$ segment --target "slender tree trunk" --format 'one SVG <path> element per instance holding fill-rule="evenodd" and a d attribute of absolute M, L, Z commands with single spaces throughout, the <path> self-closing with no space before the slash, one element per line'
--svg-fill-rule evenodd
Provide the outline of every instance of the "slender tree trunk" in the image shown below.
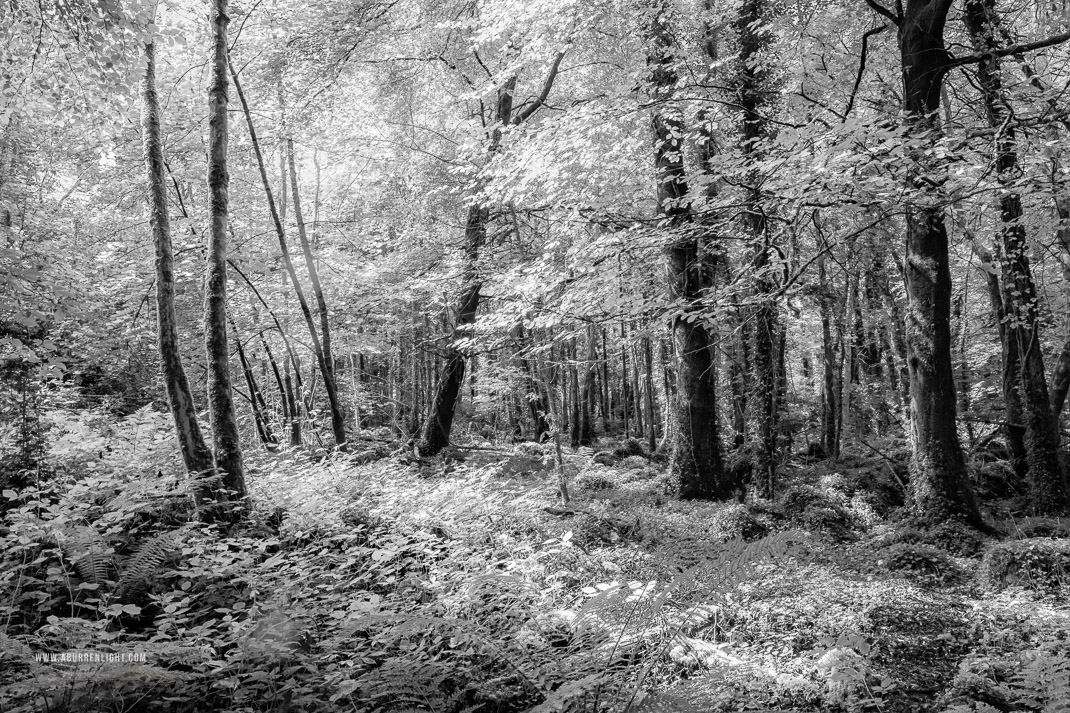
<path fill-rule="evenodd" d="M 836 360 L 831 328 L 833 293 L 828 281 L 824 257 L 818 258 L 819 284 L 819 305 L 822 333 L 822 358 L 823 370 L 822 393 L 822 418 L 821 422 L 822 446 L 827 457 L 839 457 L 838 423 L 838 412 L 836 394 Z"/>
<path fill-rule="evenodd" d="M 318 311 L 322 357 L 319 356 L 325 390 L 331 414 L 332 433 L 339 449 L 345 450 L 346 439 L 344 410 L 339 398 L 335 373 L 329 322 L 329 316 L 312 249 L 307 233 L 301 204 L 292 139 L 286 138 L 286 149 L 292 198 L 299 239 Z"/>
<path fill-rule="evenodd" d="M 209 225 L 204 312 L 205 345 L 208 370 L 208 393 L 216 463 L 223 479 L 223 486 L 236 500 L 245 498 L 246 494 L 242 457 L 231 384 L 226 316 L 228 228 L 228 193 L 229 177 L 227 165 L 228 133 L 227 15 L 227 0 L 211 0 L 210 11 L 212 52 L 208 116 L 208 163 Z"/>
<path fill-rule="evenodd" d="M 1022 407 L 1019 386 L 1019 364 L 1018 341 L 1009 333 L 1000 280 L 996 273 L 997 263 L 989 252 L 974 244 L 975 248 L 985 273 L 991 307 L 995 320 L 1001 346 L 1001 387 L 1004 405 L 1004 419 L 1003 430 L 1010 456 L 1011 465 L 1019 481 L 1024 484 L 1028 474 L 1028 462 L 1025 445 L 1025 429 L 1022 423 Z"/>
<path fill-rule="evenodd" d="M 267 416 L 268 410 L 266 403 L 258 386 L 235 323 L 232 319 L 228 318 L 234 335 L 236 349 L 248 391 L 250 404 L 254 416 L 254 420 L 260 440 L 269 451 L 277 450 L 278 442 L 273 433 Z"/>
<path fill-rule="evenodd" d="M 686 134 L 681 111 L 670 103 L 677 86 L 673 40 L 668 21 L 669 2 L 657 2 L 649 29 L 647 63 L 651 70 L 651 94 L 661 105 L 653 116 L 654 151 L 659 224 L 669 235 L 669 242 L 663 249 L 670 300 L 681 305 L 671 319 L 671 332 L 677 355 L 677 393 L 670 473 L 678 482 L 681 497 L 725 500 L 731 496 L 734 486 L 725 472 L 718 426 L 712 344 L 701 314 L 701 302 L 707 283 L 700 258 L 700 246 L 695 232 L 687 229 L 690 220 L 682 138 Z"/>
<path fill-rule="evenodd" d="M 594 432 L 592 414 L 597 396 L 595 385 L 597 370 L 597 347 L 595 326 L 592 324 L 587 326 L 587 335 L 586 354 L 582 380 L 579 391 L 578 445 L 583 446 L 590 446 L 594 441 Z"/>
<path fill-rule="evenodd" d="M 147 168 L 151 224 L 155 246 L 156 296 L 158 324 L 158 345 L 161 367 L 180 450 L 188 473 L 194 484 L 192 490 L 197 505 L 202 506 L 219 499 L 225 500 L 225 494 L 212 487 L 210 475 L 214 472 L 213 455 L 204 438 L 198 422 L 192 393 L 182 364 L 174 299 L 174 261 L 165 184 L 158 97 L 155 84 L 155 45 L 149 42 L 145 47 L 146 68 L 142 83 L 142 132 L 144 156 Z"/>
<path fill-rule="evenodd" d="M 907 334 L 913 452 L 910 483 L 914 512 L 925 520 L 936 520 L 953 517 L 980 527 L 985 527 L 969 482 L 957 430 L 956 398 L 951 355 L 950 313 L 951 288 L 948 241 L 942 197 L 928 185 L 922 189 L 922 176 L 939 170 L 920 149 L 914 155 L 920 167 L 910 181 L 911 190 L 926 190 L 932 198 L 912 201 L 906 211 L 907 234 L 904 267 L 908 307 Z M 937 130 L 934 117 L 940 105 L 941 90 L 949 59 L 942 37 L 951 0 L 908 0 L 900 17 L 898 37 L 903 72 L 904 102 L 909 128 L 933 141 Z"/>
<path fill-rule="evenodd" d="M 989 125 L 997 131 L 995 164 L 997 179 L 1001 187 L 999 198 L 1001 221 L 1003 305 L 1009 319 L 1007 327 L 1010 338 L 1016 341 L 1019 355 L 1019 384 L 1025 431 L 1025 442 L 1033 509 L 1038 512 L 1055 513 L 1066 510 L 1070 503 L 1070 494 L 1058 452 L 1059 438 L 1057 422 L 1052 413 L 1039 333 L 1039 302 L 1028 258 L 1028 245 L 1020 194 L 1013 187 L 1019 173 L 1015 129 L 1006 122 L 1004 106 L 1006 98 L 1000 73 L 1000 61 L 996 55 L 991 54 L 979 63 L 978 76 Z M 994 30 L 996 20 L 993 0 L 968 0 L 965 7 L 965 21 L 974 46 L 979 52 L 990 53 L 999 49 Z"/>
<path fill-rule="evenodd" d="M 250 110 L 236 73 L 231 66 L 230 70 L 247 124 L 262 183 L 279 244 L 285 270 L 293 285 L 309 333 L 313 351 L 330 400 L 333 393 L 335 401 L 330 404 L 332 415 L 332 427 L 336 426 L 334 413 L 341 412 L 341 406 L 337 402 L 337 391 L 330 373 L 311 311 L 297 275 L 289 250 L 288 243 L 267 174 L 262 152 L 260 148 Z M 340 449 L 345 447 L 344 423 L 341 433 L 335 428 L 334 433 L 336 444 Z M 295 364 L 295 372 L 300 375 L 300 370 Z"/>

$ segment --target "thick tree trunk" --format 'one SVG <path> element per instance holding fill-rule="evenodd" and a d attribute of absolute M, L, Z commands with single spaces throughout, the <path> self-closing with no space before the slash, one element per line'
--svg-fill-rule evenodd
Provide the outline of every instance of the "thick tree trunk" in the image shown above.
<path fill-rule="evenodd" d="M 292 139 L 288 138 L 286 142 L 286 150 L 295 220 L 297 224 L 299 240 L 309 277 L 319 316 L 321 355 L 316 355 L 319 360 L 331 417 L 332 431 L 336 444 L 341 450 L 345 450 L 346 440 L 344 409 L 339 399 L 332 352 L 328 310 L 316 266 L 311 244 L 308 238 L 301 205 Z"/>
<path fill-rule="evenodd" d="M 718 426 L 712 344 L 701 314 L 705 283 L 697 236 L 688 226 L 690 222 L 682 138 L 686 134 L 680 109 L 665 105 L 653 115 L 654 150 L 657 187 L 656 195 L 661 226 L 669 232 L 671 242 L 663 249 L 670 300 L 678 306 L 671 319 L 671 332 L 677 356 L 677 392 L 673 431 L 674 435 L 670 472 L 678 482 L 681 497 L 725 500 L 731 497 L 734 487 L 724 469 Z M 654 98 L 665 102 L 673 96 L 677 82 L 673 53 L 673 40 L 668 24 L 668 3 L 657 3 L 648 38 L 648 64 L 652 71 L 651 87 Z"/>
<path fill-rule="evenodd" d="M 777 251 L 769 231 L 760 192 L 760 176 L 753 174 L 748 177 L 745 189 L 743 222 L 752 242 L 752 262 L 756 275 L 753 288 L 756 302 L 752 335 L 753 399 L 756 440 L 754 444 L 754 483 L 758 497 L 772 498 L 775 492 L 782 377 L 780 372 L 782 332 L 777 302 L 773 296 L 776 288 L 772 273 L 771 255 Z M 743 0 L 734 23 L 740 46 L 735 82 L 741 114 L 742 149 L 749 162 L 758 162 L 762 159 L 760 143 L 772 133 L 765 114 L 772 95 L 765 54 L 772 41 L 767 23 L 770 8 L 764 0 Z"/>
<path fill-rule="evenodd" d="M 912 202 L 906 209 L 907 236 L 904 268 L 908 307 L 906 332 L 912 421 L 911 430 L 913 452 L 910 483 L 914 512 L 924 519 L 940 520 L 951 516 L 982 528 L 984 524 L 968 479 L 957 431 L 956 397 L 952 367 L 950 323 L 951 282 L 948 241 L 943 211 L 943 198 L 937 194 L 929 200 Z M 899 24 L 898 40 L 901 54 L 904 89 L 904 108 L 911 128 L 932 137 L 938 131 L 933 118 L 940 105 L 941 89 L 949 57 L 944 45 L 943 32 L 951 0 L 907 0 Z M 939 168 L 925 165 L 933 160 L 919 150 L 916 155 L 919 166 L 909 188 L 922 190 L 922 176 Z M 931 186 L 924 186 L 925 192 L 936 193 Z"/>
<path fill-rule="evenodd" d="M 993 0 L 967 0 L 964 19 L 976 50 L 989 55 L 979 63 L 978 77 L 989 125 L 997 131 L 995 165 L 997 178 L 1001 187 L 999 202 L 1001 221 L 1003 305 L 1008 317 L 1008 336 L 1016 342 L 1019 356 L 1019 383 L 1032 504 L 1034 511 L 1048 513 L 1063 512 L 1070 504 L 1065 474 L 1058 454 L 1059 436 L 1057 422 L 1052 413 L 1039 333 L 1039 302 L 1027 254 L 1028 246 L 1020 194 L 1013 187 L 1019 173 L 1015 129 L 1006 122 L 1004 106 L 1007 99 L 1003 90 L 999 58 L 991 53 L 999 48 L 994 34 L 995 10 Z"/>
<path fill-rule="evenodd" d="M 204 312 L 205 345 L 208 370 L 208 394 L 216 462 L 226 489 L 234 499 L 243 499 L 246 494 L 242 457 L 231 384 L 226 316 L 228 227 L 228 197 L 229 177 L 227 165 L 228 121 L 227 27 L 229 22 L 226 0 L 211 0 L 210 11 L 212 55 L 209 87 L 208 132 L 208 165 L 209 223 Z"/>
<path fill-rule="evenodd" d="M 333 376 L 330 375 L 313 316 L 293 263 L 284 229 L 267 174 L 262 152 L 257 137 L 250 110 L 236 73 L 231 66 L 230 70 L 246 121 L 270 213 L 280 248 L 281 255 L 286 272 L 291 281 L 300 306 L 305 323 L 310 335 L 311 345 L 330 400 L 333 392 L 336 401 L 330 404 L 332 409 L 332 427 L 336 426 L 335 419 L 335 405 L 340 412 L 341 406 L 337 402 L 337 391 L 334 387 Z M 341 432 L 334 430 L 336 445 L 341 449 L 345 447 L 344 427 Z M 299 377 L 301 369 L 295 364 L 295 372 Z"/>
<path fill-rule="evenodd" d="M 456 310 L 455 324 L 446 353 L 446 363 L 439 382 L 429 416 L 425 422 L 418 447 L 419 453 L 423 456 L 435 455 L 448 445 L 455 412 L 466 369 L 466 350 L 456 343 L 467 336 L 475 320 L 480 300 L 481 281 L 478 276 L 477 266 L 479 253 L 486 236 L 487 209 L 475 202 L 468 207 L 465 233 L 466 243 L 464 286 Z"/>
<path fill-rule="evenodd" d="M 156 295 L 158 326 L 158 347 L 162 372 L 181 454 L 188 473 L 194 483 L 193 494 L 198 507 L 226 497 L 211 486 L 210 477 L 214 470 L 213 455 L 204 438 L 198 422 L 192 393 L 182 364 L 174 299 L 174 260 L 165 185 L 158 98 L 155 83 L 155 46 L 150 43 L 145 46 L 146 67 L 141 89 L 143 105 L 142 112 L 143 147 L 148 177 L 148 194 L 150 206 L 150 219 L 155 247 Z"/>
<path fill-rule="evenodd" d="M 1067 394 L 1070 389 L 1070 340 L 1066 341 L 1057 360 L 1056 366 L 1052 376 L 1051 401 L 1051 408 L 1053 416 L 1057 423 L 1065 406 Z"/>

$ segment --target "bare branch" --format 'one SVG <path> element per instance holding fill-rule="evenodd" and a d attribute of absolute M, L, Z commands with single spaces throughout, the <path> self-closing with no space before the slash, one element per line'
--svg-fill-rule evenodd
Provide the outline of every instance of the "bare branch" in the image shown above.
<path fill-rule="evenodd" d="M 898 26 L 900 23 L 900 19 L 897 15 L 887 8 L 885 7 L 875 0 L 865 0 L 866 2 L 874 11 L 890 20 L 894 25 Z"/>
<path fill-rule="evenodd" d="M 998 49 L 988 52 L 961 57 L 951 59 L 946 66 L 948 69 L 959 66 L 980 62 L 987 58 L 994 57 L 1003 57 L 1022 54 L 1061 44 L 1070 40 L 1070 31 L 1035 42 L 1020 44 Z"/>
<path fill-rule="evenodd" d="M 858 90 L 862 80 L 866 65 L 869 38 L 887 29 L 888 25 L 881 25 L 880 27 L 874 28 L 867 31 L 863 34 L 861 47 L 859 67 L 853 87 L 847 104 L 841 116 L 845 122 L 853 108 Z"/>
<path fill-rule="evenodd" d="M 538 98 L 518 111 L 513 120 L 513 125 L 518 125 L 532 116 L 545 102 L 548 97 L 559 70 L 559 68 L 564 56 L 565 52 L 559 52 L 555 58 L 544 82 L 542 90 Z"/>

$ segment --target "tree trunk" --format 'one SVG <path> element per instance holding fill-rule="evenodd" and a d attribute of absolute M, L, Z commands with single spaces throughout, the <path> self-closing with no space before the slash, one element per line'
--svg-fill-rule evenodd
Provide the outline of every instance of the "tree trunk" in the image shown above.
<path fill-rule="evenodd" d="M 595 381 L 598 361 L 597 354 L 596 329 L 592 323 L 587 329 L 586 362 L 579 391 L 579 422 L 578 445 L 583 446 L 590 446 L 594 441 L 594 432 L 592 420 L 593 403 L 596 399 Z"/>
<path fill-rule="evenodd" d="M 269 451 L 277 450 L 278 442 L 273 433 L 267 416 L 268 410 L 262 394 L 258 386 L 235 323 L 231 318 L 229 320 L 234 336 L 236 349 L 248 391 L 250 404 L 253 411 L 254 420 L 260 440 Z"/>
<path fill-rule="evenodd" d="M 1006 120 L 1004 105 L 1008 101 L 1002 86 L 999 58 L 991 53 L 1000 48 L 994 34 L 995 10 L 993 0 L 968 0 L 965 7 L 965 21 L 975 49 L 988 55 L 979 64 L 978 77 L 989 125 L 998 132 L 995 147 L 996 176 L 1001 188 L 999 199 L 1001 221 L 1003 305 L 1009 321 L 1007 326 L 1009 337 L 1016 342 L 1019 356 L 1019 383 L 1032 504 L 1036 512 L 1055 513 L 1065 510 L 1070 503 L 1070 494 L 1058 452 L 1059 438 L 1057 422 L 1052 413 L 1039 333 L 1039 302 L 1027 254 L 1028 246 L 1020 194 L 1012 187 L 1021 171 L 1018 165 L 1015 130 Z"/>
<path fill-rule="evenodd" d="M 344 410 L 339 399 L 332 351 L 328 311 L 310 242 L 308 238 L 301 205 L 292 139 L 286 138 L 286 150 L 295 220 L 297 224 L 299 240 L 319 315 L 322 357 L 318 356 L 331 415 L 332 431 L 336 444 L 341 450 L 345 450 L 347 437 L 345 430 Z"/>
<path fill-rule="evenodd" d="M 669 235 L 670 242 L 663 250 L 670 301 L 679 306 L 671 318 L 670 328 L 677 356 L 677 393 L 670 473 L 678 482 L 681 497 L 725 500 L 731 497 L 734 487 L 724 470 L 718 426 L 712 344 L 701 314 L 705 282 L 696 234 L 685 227 L 690 221 L 682 139 L 686 134 L 681 110 L 666 103 L 676 91 L 677 79 L 672 35 L 668 23 L 668 2 L 658 2 L 649 31 L 647 63 L 651 70 L 651 93 L 664 107 L 653 114 L 654 153 L 657 187 L 656 193 L 659 224 Z"/>
<path fill-rule="evenodd" d="M 821 422 L 822 444 L 826 457 L 838 457 L 839 449 L 836 389 L 836 360 L 831 328 L 833 292 L 828 280 L 823 254 L 818 260 L 819 288 L 819 305 L 822 333 L 822 357 L 823 369 L 822 392 L 822 417 Z"/>
<path fill-rule="evenodd" d="M 743 220 L 753 246 L 754 288 L 755 300 L 752 354 L 756 432 L 754 482 L 759 497 L 772 498 L 775 491 L 782 377 L 780 373 L 782 332 L 777 304 L 773 295 L 776 288 L 772 273 L 771 255 L 776 252 L 762 203 L 759 174 L 752 172 L 745 187 Z M 741 115 L 742 150 L 748 161 L 755 163 L 762 160 L 760 142 L 770 135 L 771 130 L 765 114 L 772 94 L 765 54 L 773 41 L 767 24 L 770 7 L 762 0 L 744 0 L 734 23 L 740 46 L 735 81 Z"/>
<path fill-rule="evenodd" d="M 923 519 L 938 520 L 953 517 L 982 528 L 984 524 L 969 482 L 957 430 L 956 397 L 952 367 L 950 321 L 951 281 L 947 232 L 943 212 L 943 196 L 926 184 L 931 199 L 912 202 L 906 209 L 907 236 L 904 268 L 908 307 L 907 329 L 908 367 L 912 422 L 911 494 L 913 510 Z M 909 127 L 932 138 L 938 130 L 935 120 L 949 57 L 944 45 L 943 32 L 951 0 L 908 0 L 899 23 L 898 41 L 901 55 L 904 90 L 904 107 Z M 919 167 L 908 188 L 921 189 L 922 174 L 937 172 L 938 168 L 919 148 L 915 156 Z"/>
<path fill-rule="evenodd" d="M 446 353 L 446 363 L 435 395 L 430 414 L 425 423 L 418 447 L 419 453 L 423 456 L 435 455 L 448 445 L 455 412 L 466 369 L 466 350 L 457 344 L 458 340 L 468 335 L 469 329 L 475 320 L 480 300 L 481 281 L 478 276 L 477 266 L 479 253 L 486 236 L 486 223 L 488 210 L 474 201 L 468 208 L 466 224 L 466 246 L 464 286 L 456 310 L 455 324 Z"/>
<path fill-rule="evenodd" d="M 192 393 L 182 364 L 174 299 L 174 260 L 165 185 L 158 98 L 155 83 L 155 48 L 153 42 L 145 45 L 146 67 L 141 89 L 143 105 L 142 112 L 143 147 L 148 177 L 150 219 L 155 247 L 156 295 L 158 325 L 158 347 L 162 372 L 180 451 L 188 473 L 194 484 L 192 490 L 196 504 L 200 507 L 219 499 L 225 500 L 224 494 L 211 486 L 210 476 L 214 469 L 213 455 L 204 438 L 198 422 Z"/>
<path fill-rule="evenodd" d="M 340 412 L 341 406 L 337 404 L 337 391 L 328 370 L 326 360 L 312 314 L 291 258 L 288 243 L 267 174 L 262 152 L 260 148 L 250 110 L 236 73 L 231 66 L 230 70 L 247 124 L 263 187 L 279 244 L 285 270 L 291 281 L 310 335 L 311 345 L 330 400 L 333 392 L 336 403 L 331 403 L 332 415 L 332 426 L 335 426 L 335 406 Z M 342 432 L 334 431 L 336 444 L 340 449 L 345 447 L 344 427 Z M 295 363 L 295 371 L 299 376 L 300 370 Z"/>
<path fill-rule="evenodd" d="M 1006 439 L 1012 468 L 1020 482 L 1025 484 L 1028 473 L 1028 463 L 1025 444 L 1025 429 L 1022 423 L 1022 412 L 1021 397 L 1019 387 L 1019 364 L 1018 341 L 1010 334 L 1003 299 L 1003 292 L 996 272 L 997 264 L 990 253 L 974 243 L 975 251 L 982 263 L 982 269 L 985 273 L 990 303 L 995 320 L 1001 346 L 1001 388 L 1004 405 L 1004 421 L 1002 430 Z"/>
<path fill-rule="evenodd" d="M 211 0 L 211 36 L 212 50 L 208 116 L 208 159 L 209 229 L 205 287 L 204 320 L 206 359 L 208 367 L 208 394 L 216 462 L 225 488 L 234 499 L 243 499 L 246 495 L 243 464 L 231 384 L 226 318 L 228 217 L 228 194 L 229 178 L 227 166 L 228 132 L 227 15 L 227 0 Z"/>

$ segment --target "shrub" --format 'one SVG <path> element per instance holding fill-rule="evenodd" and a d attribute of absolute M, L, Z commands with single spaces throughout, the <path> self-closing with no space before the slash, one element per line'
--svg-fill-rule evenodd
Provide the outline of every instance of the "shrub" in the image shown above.
<path fill-rule="evenodd" d="M 906 520 L 899 528 L 884 539 L 876 546 L 883 547 L 900 543 L 923 545 L 937 548 L 961 556 L 971 557 L 978 554 L 983 548 L 984 540 L 980 533 L 965 525 L 956 521 L 949 521 L 930 526 Z"/>
<path fill-rule="evenodd" d="M 647 454 L 642 444 L 638 439 L 633 438 L 629 438 L 613 449 L 612 454 L 618 458 L 622 459 L 634 456 L 640 456 L 647 457 Z"/>
<path fill-rule="evenodd" d="M 1065 518 L 1035 517 L 1026 517 L 1014 523 L 1015 534 L 1021 539 L 1042 538 L 1050 538 L 1055 539 L 1070 538 L 1070 522 Z"/>
<path fill-rule="evenodd" d="M 854 539 L 858 523 L 853 515 L 841 504 L 825 493 L 813 487 L 797 485 L 790 488 L 784 493 L 779 502 L 787 519 L 809 530 L 823 532 L 838 540 Z"/>
<path fill-rule="evenodd" d="M 615 483 L 607 477 L 599 473 L 583 473 L 578 476 L 574 482 L 575 490 L 580 491 L 594 492 L 608 490 L 616 487 Z"/>
<path fill-rule="evenodd" d="M 765 536 L 770 532 L 768 526 L 757 518 L 748 507 L 742 504 L 732 504 L 714 513 L 711 525 L 711 533 L 722 542 L 739 537 L 747 541 L 757 540 Z"/>
<path fill-rule="evenodd" d="M 945 581 L 959 574 L 958 568 L 944 551 L 925 544 L 903 542 L 888 546 L 879 552 L 880 562 L 891 571 L 906 573 L 938 581 Z"/>
<path fill-rule="evenodd" d="M 989 548 L 982 560 L 980 574 L 982 583 L 987 589 L 999 591 L 1009 586 L 1022 586 L 1035 589 L 1045 589 L 1059 586 L 1067 582 L 1067 574 L 1070 569 L 1070 541 L 1062 541 L 1043 538 L 1033 538 L 999 543 Z"/>

